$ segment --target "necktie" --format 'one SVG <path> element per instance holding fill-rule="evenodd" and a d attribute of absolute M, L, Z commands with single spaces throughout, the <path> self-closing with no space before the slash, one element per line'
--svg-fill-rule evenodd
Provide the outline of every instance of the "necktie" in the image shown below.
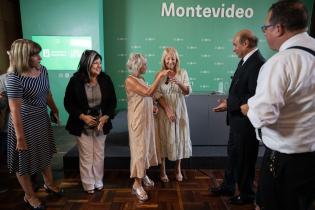
<path fill-rule="evenodd" d="M 241 59 L 238 64 L 238 65 L 237 69 L 238 68 L 241 66 L 242 66 L 242 65 L 244 61 L 245 60 Z"/>
<path fill-rule="evenodd" d="M 243 63 L 243 59 L 241 59 L 238 64 L 237 68 L 233 76 L 232 78 L 231 76 L 232 80 L 231 85 L 229 89 L 229 93 L 230 93 L 232 86 L 236 84 L 239 79 L 239 75 L 241 70 L 239 69 L 241 68 Z"/>

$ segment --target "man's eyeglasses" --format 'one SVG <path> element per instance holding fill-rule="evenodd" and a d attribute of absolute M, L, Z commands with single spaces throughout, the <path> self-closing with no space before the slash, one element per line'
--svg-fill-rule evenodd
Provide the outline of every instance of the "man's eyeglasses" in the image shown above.
<path fill-rule="evenodd" d="M 261 29 L 264 34 L 266 30 L 270 27 L 274 26 L 274 24 L 268 24 L 270 25 L 265 25 L 261 26 Z"/>

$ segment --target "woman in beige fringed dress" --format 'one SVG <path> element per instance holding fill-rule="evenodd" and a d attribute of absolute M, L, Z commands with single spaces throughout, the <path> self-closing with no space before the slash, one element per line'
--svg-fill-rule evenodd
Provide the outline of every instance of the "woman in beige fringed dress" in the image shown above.
<path fill-rule="evenodd" d="M 125 85 L 128 103 L 128 121 L 129 141 L 131 157 L 130 168 L 131 173 L 130 177 L 135 179 L 132 189 L 132 193 L 136 195 L 139 200 L 144 201 L 148 199 L 148 196 L 142 187 L 142 183 L 146 186 L 153 187 L 154 183 L 146 174 L 146 170 L 151 166 L 158 165 L 158 160 L 155 139 L 155 132 L 153 110 L 153 95 L 157 89 L 160 81 L 167 76 L 170 71 L 160 71 L 152 85 L 153 86 L 148 86 L 141 75 L 145 73 L 147 68 L 146 64 L 147 64 L 146 58 L 142 55 L 137 53 L 132 53 L 128 60 L 127 67 L 131 74 L 125 81 Z"/>

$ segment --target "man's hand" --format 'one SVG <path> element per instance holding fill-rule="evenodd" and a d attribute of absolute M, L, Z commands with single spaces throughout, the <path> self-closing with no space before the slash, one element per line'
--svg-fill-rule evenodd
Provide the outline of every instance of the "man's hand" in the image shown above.
<path fill-rule="evenodd" d="M 243 115 L 247 116 L 247 111 L 248 113 L 249 108 L 248 104 L 244 104 L 240 106 L 241 111 L 243 114 Z"/>
<path fill-rule="evenodd" d="M 219 105 L 218 106 L 213 108 L 212 111 L 215 112 L 222 112 L 227 111 L 227 100 L 225 99 L 219 99 L 218 101 Z"/>

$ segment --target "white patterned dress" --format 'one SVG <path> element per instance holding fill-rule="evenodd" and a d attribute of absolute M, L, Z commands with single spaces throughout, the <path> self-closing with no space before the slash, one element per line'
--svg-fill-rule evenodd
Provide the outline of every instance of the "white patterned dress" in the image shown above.
<path fill-rule="evenodd" d="M 160 109 L 157 120 L 158 124 L 157 132 L 159 132 L 159 138 L 158 140 L 160 150 L 161 148 L 160 154 L 162 158 L 165 157 L 172 161 L 173 161 L 185 158 L 189 158 L 192 154 L 192 146 L 190 137 L 189 120 L 185 101 L 185 97 L 182 92 L 178 85 L 171 83 L 165 84 L 165 80 L 162 80 L 160 84 L 159 91 L 163 96 L 168 104 L 170 105 L 176 116 L 175 122 L 170 123 L 164 110 Z M 184 70 L 181 70 L 175 75 L 176 79 L 184 84 L 184 85 L 189 87 L 189 94 L 192 90 L 189 81 L 188 73 Z"/>

